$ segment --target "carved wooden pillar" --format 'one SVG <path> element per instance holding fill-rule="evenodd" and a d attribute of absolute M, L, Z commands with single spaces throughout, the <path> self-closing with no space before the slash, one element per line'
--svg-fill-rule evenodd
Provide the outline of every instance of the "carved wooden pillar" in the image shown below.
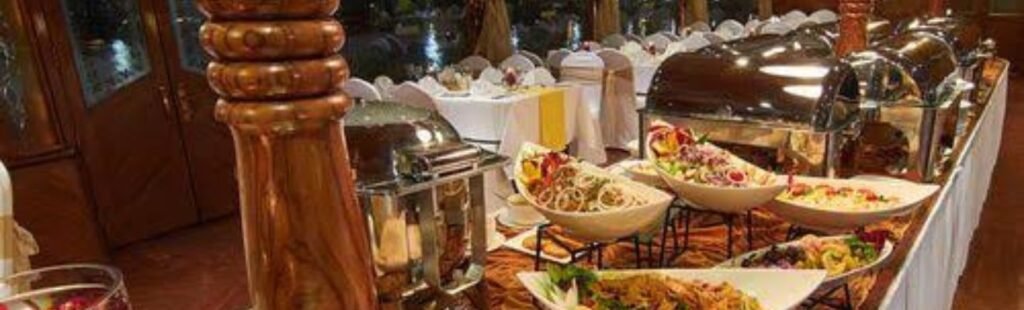
<path fill-rule="evenodd" d="M 843 57 L 855 52 L 863 50 L 867 47 L 868 41 L 868 26 L 869 16 L 873 7 L 873 0 L 840 0 L 839 5 L 839 38 L 836 47 L 836 53 L 838 57 Z"/>
<path fill-rule="evenodd" d="M 349 75 L 347 63 L 337 54 L 345 39 L 343 27 L 330 16 L 339 7 L 339 0 L 194 0 L 210 19 L 201 30 L 202 44 L 214 58 L 208 69 L 209 83 L 221 97 L 216 108 L 216 117 L 230 126 L 235 141 L 250 294 L 254 309 L 375 309 L 376 305 L 369 242 L 364 214 L 357 206 L 341 120 L 351 101 L 338 87 Z"/>
<path fill-rule="evenodd" d="M 766 20 L 772 17 L 773 13 L 772 0 L 758 0 L 757 3 L 758 14 L 758 18 L 762 20 Z"/>
<path fill-rule="evenodd" d="M 691 6 L 694 22 L 701 21 L 701 22 L 710 23 L 709 13 L 708 0 L 692 0 Z"/>

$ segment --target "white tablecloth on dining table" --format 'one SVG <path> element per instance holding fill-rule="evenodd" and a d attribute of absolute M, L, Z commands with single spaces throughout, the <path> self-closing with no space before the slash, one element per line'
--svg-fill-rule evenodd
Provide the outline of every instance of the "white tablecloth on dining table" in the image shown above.
<path fill-rule="evenodd" d="M 438 110 L 453 126 L 463 138 L 486 145 L 496 145 L 496 151 L 500 154 L 514 158 L 523 142 L 539 143 L 541 135 L 540 130 L 540 95 L 535 93 L 514 93 L 497 96 L 482 96 L 478 95 L 462 96 L 437 96 Z M 599 165 L 607 160 L 597 121 L 583 95 L 583 90 L 580 86 L 570 85 L 555 86 L 565 90 L 564 110 L 565 137 L 574 156 Z"/>
<path fill-rule="evenodd" d="M 921 230 L 889 288 L 880 309 L 951 309 L 959 278 L 966 265 L 973 234 L 979 223 L 981 214 L 988 192 L 1000 147 L 1006 108 L 1008 80 L 1005 70 L 994 88 L 991 98 L 980 118 L 974 131 L 967 135 L 965 150 L 953 166 L 954 172 L 940 192 Z"/>

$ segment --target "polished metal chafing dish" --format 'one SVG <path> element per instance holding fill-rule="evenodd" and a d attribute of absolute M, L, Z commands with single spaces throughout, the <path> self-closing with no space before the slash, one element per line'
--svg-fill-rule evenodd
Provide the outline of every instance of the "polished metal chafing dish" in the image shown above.
<path fill-rule="evenodd" d="M 503 166 L 507 159 L 463 142 L 450 124 L 435 112 L 395 103 L 370 101 L 356 104 L 345 118 L 345 133 L 356 181 L 357 194 L 369 224 L 378 293 L 385 308 L 422 308 L 450 298 L 479 283 L 483 276 L 487 240 L 485 218 L 483 173 Z"/>
<path fill-rule="evenodd" d="M 993 59 L 995 51 L 995 41 L 983 38 L 983 30 L 979 21 L 965 16 L 949 16 L 945 17 L 923 18 L 912 19 L 900 25 L 898 32 L 926 32 L 937 36 L 952 47 L 963 79 L 972 83 L 980 79 L 980 75 L 985 61 Z M 979 101 L 971 96 L 972 102 Z"/>
<path fill-rule="evenodd" d="M 760 36 L 703 49 L 696 53 L 681 53 L 668 58 L 659 68 L 653 80 L 647 103 L 641 114 L 641 130 L 646 131 L 654 120 L 662 120 L 707 134 L 710 140 L 735 152 L 749 161 L 768 169 L 814 175 L 833 176 L 840 174 L 842 155 L 859 131 L 857 119 L 860 99 L 856 77 L 851 66 L 835 58 L 826 42 L 806 33 L 794 33 L 786 36 Z"/>
<path fill-rule="evenodd" d="M 959 116 L 959 104 L 966 88 L 959 76 L 959 68 L 952 48 L 937 36 L 924 32 L 906 32 L 874 44 L 870 50 L 852 55 L 847 60 L 855 68 L 862 90 L 862 113 L 863 129 L 853 153 L 852 163 L 855 172 L 892 175 L 916 181 L 932 181 L 941 171 L 944 152 L 951 149 L 956 139 Z"/>

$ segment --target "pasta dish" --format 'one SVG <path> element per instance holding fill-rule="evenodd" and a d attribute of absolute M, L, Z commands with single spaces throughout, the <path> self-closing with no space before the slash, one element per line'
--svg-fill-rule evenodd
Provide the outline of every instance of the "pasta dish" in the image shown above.
<path fill-rule="evenodd" d="M 554 152 L 542 152 L 523 158 L 517 178 L 524 184 L 528 193 L 540 207 L 559 211 L 578 212 L 597 212 L 635 207 L 644 205 L 648 202 L 640 196 L 630 191 L 627 185 L 610 177 L 587 171 L 571 158 L 565 154 Z"/>

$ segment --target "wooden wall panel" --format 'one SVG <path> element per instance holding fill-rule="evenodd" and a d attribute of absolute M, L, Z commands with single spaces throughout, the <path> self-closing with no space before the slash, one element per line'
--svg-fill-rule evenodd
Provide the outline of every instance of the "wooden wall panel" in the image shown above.
<path fill-rule="evenodd" d="M 1024 34 L 1024 15 L 997 15 L 995 16 L 989 16 L 986 21 L 986 34 L 997 42 L 998 55 L 1009 60 L 1011 64 L 1011 71 L 1017 74 L 1024 72 L 1021 66 L 1024 62 Z"/>
<path fill-rule="evenodd" d="M 11 170 L 14 196 L 15 219 L 24 227 L 33 233 L 42 251 L 31 259 L 34 267 L 45 266 L 73 262 L 105 262 L 109 259 L 101 233 L 97 223 L 95 210 L 91 206 L 89 197 L 84 189 L 85 185 L 76 159 L 66 158 L 47 163 Z"/>

